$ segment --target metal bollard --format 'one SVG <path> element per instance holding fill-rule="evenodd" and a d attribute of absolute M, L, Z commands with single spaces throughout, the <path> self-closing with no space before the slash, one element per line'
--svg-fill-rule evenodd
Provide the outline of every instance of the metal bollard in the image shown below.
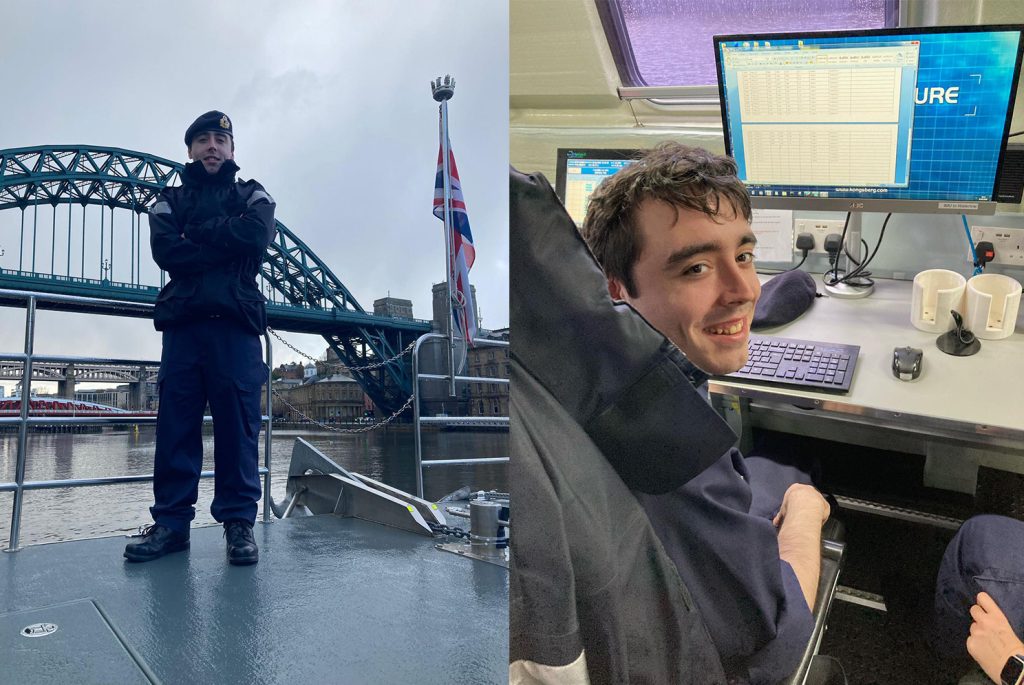
<path fill-rule="evenodd" d="M 484 500 L 471 500 L 470 505 L 470 538 L 472 551 L 481 556 L 503 556 L 503 547 L 507 544 L 507 536 L 499 534 L 499 517 L 502 507 L 500 503 Z"/>

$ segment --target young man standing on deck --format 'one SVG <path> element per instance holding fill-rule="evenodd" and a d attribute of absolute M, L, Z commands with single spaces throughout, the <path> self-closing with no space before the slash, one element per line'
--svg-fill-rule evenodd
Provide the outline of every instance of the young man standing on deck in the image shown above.
<path fill-rule="evenodd" d="M 692 364 L 708 374 L 726 374 L 745 365 L 750 325 L 761 289 L 754 265 L 750 201 L 732 160 L 697 148 L 666 142 L 605 181 L 592 195 L 582 233 L 604 271 L 612 298 L 629 304 L 682 351 Z M 728 674 L 743 682 L 766 683 L 781 681 L 797 667 L 810 635 L 821 560 L 820 543 L 822 525 L 829 516 L 830 506 L 801 470 L 759 457 L 744 457 L 733 447 L 691 481 L 665 494 L 634 492 L 660 540 L 692 594 Z M 679 445 L 681 457 L 702 445 Z M 707 385 L 698 388 L 707 397 Z"/>
<path fill-rule="evenodd" d="M 257 181 L 235 181 L 233 126 L 229 118 L 220 111 L 210 111 L 197 118 L 184 134 L 189 160 L 181 174 L 182 186 L 162 190 L 148 212 L 154 261 L 171 277 L 158 296 L 154 312 L 154 327 L 163 333 L 154 477 L 155 504 L 150 510 L 154 523 L 143 532 L 141 540 L 127 544 L 124 555 L 129 561 L 142 562 L 187 549 L 203 458 L 202 422 L 207 401 L 214 421 L 215 493 L 210 513 L 224 525 L 229 563 L 239 565 L 258 563 L 258 549 L 252 533 L 261 491 L 258 469 L 258 439 L 261 425 L 260 390 L 269 373 L 262 357 L 260 337 L 267 327 L 265 301 L 254 280 L 275 233 L 274 201 Z"/>

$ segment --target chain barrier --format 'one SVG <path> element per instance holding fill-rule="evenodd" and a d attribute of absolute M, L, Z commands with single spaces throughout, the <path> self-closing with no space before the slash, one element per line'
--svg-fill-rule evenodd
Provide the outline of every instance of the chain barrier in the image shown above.
<path fill-rule="evenodd" d="M 350 366 L 342 362 L 334 363 L 324 363 L 326 369 L 330 370 L 339 369 L 351 371 L 363 371 L 372 370 L 387 365 L 411 352 L 415 344 L 414 340 L 403 350 L 397 354 L 385 360 L 362 366 Z M 318 361 L 293 345 L 283 338 L 274 330 L 268 327 L 267 331 L 294 352 L 314 363 L 318 363 Z"/>
<path fill-rule="evenodd" d="M 281 402 L 307 422 L 312 423 L 326 430 L 338 433 L 355 434 L 368 432 L 385 426 L 391 422 L 412 405 L 413 398 L 411 394 L 404 404 L 389 417 L 378 423 L 355 429 L 349 429 L 334 427 L 316 420 L 306 415 L 289 402 L 276 390 L 272 390 L 274 396 L 276 396 Z"/>
<path fill-rule="evenodd" d="M 470 532 L 457 527 L 450 527 L 446 525 L 434 523 L 429 523 L 431 529 L 435 535 L 442 535 L 468 539 L 470 538 Z"/>

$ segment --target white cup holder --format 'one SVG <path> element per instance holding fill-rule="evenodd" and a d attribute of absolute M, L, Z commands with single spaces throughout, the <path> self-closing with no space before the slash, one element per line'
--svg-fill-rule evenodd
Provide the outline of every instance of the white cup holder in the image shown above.
<path fill-rule="evenodd" d="M 933 269 L 918 273 L 913 282 L 911 321 L 916 328 L 928 332 L 941 333 L 955 329 L 955 324 L 949 311 L 954 310 L 963 313 L 963 299 L 967 280 L 960 274 L 952 271 L 940 269 Z"/>
<path fill-rule="evenodd" d="M 965 324 L 978 338 L 996 340 L 1009 337 L 1014 331 L 1022 293 L 1022 284 L 1010 277 L 1000 274 L 981 274 L 971 278 L 967 283 L 966 293 L 967 303 L 967 313 L 965 317 Z"/>

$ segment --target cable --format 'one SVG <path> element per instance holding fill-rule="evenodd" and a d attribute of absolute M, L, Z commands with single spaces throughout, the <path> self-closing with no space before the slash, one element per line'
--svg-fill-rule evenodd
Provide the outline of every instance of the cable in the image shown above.
<path fill-rule="evenodd" d="M 850 254 L 848 247 L 844 246 L 844 252 L 847 258 L 857 266 L 860 266 L 861 263 Z M 866 241 L 862 237 L 861 244 L 864 254 L 867 254 L 869 250 L 869 247 Z"/>
<path fill-rule="evenodd" d="M 1021 131 L 1020 131 L 1008 134 L 1008 138 L 1017 136 L 1024 135 L 1024 130 L 1023 130 Z"/>
<path fill-rule="evenodd" d="M 869 278 L 870 272 L 863 272 L 863 268 L 867 265 L 867 260 L 849 273 L 838 266 L 839 257 L 844 248 L 849 225 L 853 213 L 848 212 L 840 238 L 839 245 L 834 254 L 830 252 L 829 257 L 832 268 L 826 271 L 823 277 L 825 284 L 831 286 L 846 282 L 855 287 L 867 287 L 873 285 L 873 281 Z M 831 279 L 829 273 L 833 274 Z"/>
<path fill-rule="evenodd" d="M 977 275 L 981 274 L 983 270 L 980 265 L 972 235 L 971 235 L 966 216 L 962 214 L 961 217 L 966 234 L 972 257 L 972 261 L 974 269 L 972 275 Z"/>
<path fill-rule="evenodd" d="M 771 270 L 756 270 L 756 273 L 762 275 L 776 275 L 796 270 L 800 268 L 805 262 L 809 254 L 809 250 L 803 250 L 803 255 L 801 261 L 794 266 L 787 269 Z"/>
<path fill-rule="evenodd" d="M 874 283 L 869 278 L 870 272 L 863 271 L 873 260 L 876 255 L 884 237 L 888 223 L 893 213 L 889 212 L 883 222 L 875 248 L 867 259 L 855 269 L 846 276 L 847 279 L 859 276 L 865 279 L 870 283 Z"/>
<path fill-rule="evenodd" d="M 826 270 L 823 275 L 823 279 L 826 285 L 835 285 L 840 282 L 838 262 L 839 252 L 834 255 L 829 254 L 829 258 L 831 269 Z M 840 240 L 840 252 L 844 243 L 852 213 L 848 211 L 846 217 Z M 829 278 L 830 271 L 833 275 L 833 278 Z"/>
<path fill-rule="evenodd" d="M 838 253 L 834 259 L 830 256 L 831 269 L 825 272 L 826 285 L 836 285 L 840 283 L 848 283 L 852 286 L 866 287 L 874 284 L 870 277 L 871 272 L 865 270 L 877 254 L 885 234 L 886 228 L 893 213 L 888 213 L 883 223 L 875 248 L 867 258 L 861 263 L 856 263 L 856 260 L 851 260 L 856 264 L 855 268 L 847 272 L 838 268 Z M 841 245 L 845 246 L 845 238 L 852 213 L 848 213 L 841 238 Z M 867 243 L 862 238 L 862 243 L 866 249 Z M 827 278 L 829 273 L 833 274 L 832 279 Z"/>
<path fill-rule="evenodd" d="M 805 262 L 808 256 L 809 250 L 804 250 L 802 258 L 799 263 L 792 267 L 783 271 L 782 273 L 793 271 L 799 269 Z"/>

